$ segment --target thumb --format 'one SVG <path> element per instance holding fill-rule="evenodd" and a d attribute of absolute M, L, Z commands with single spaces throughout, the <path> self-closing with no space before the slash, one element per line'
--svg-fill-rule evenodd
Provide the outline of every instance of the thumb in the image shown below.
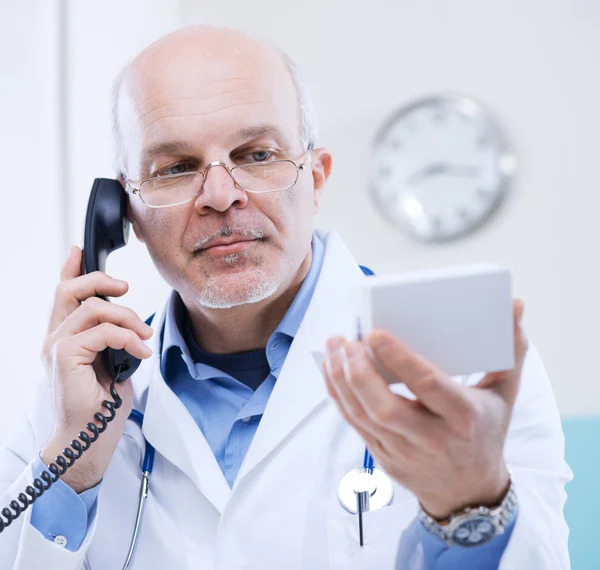
<path fill-rule="evenodd" d="M 528 341 L 522 327 L 522 320 L 524 312 L 524 302 L 520 299 L 514 299 L 513 304 L 514 342 L 515 367 L 510 370 L 489 373 L 478 383 L 477 388 L 493 390 L 504 400 L 512 406 L 517 396 L 523 364 L 528 350 Z"/>

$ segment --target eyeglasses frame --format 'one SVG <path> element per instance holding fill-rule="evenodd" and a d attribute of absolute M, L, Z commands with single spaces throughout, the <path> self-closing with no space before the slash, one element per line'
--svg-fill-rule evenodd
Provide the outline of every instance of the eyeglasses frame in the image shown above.
<path fill-rule="evenodd" d="M 182 205 L 194 200 L 201 192 L 205 183 L 209 169 L 215 166 L 221 166 L 225 168 L 234 182 L 234 184 L 246 192 L 253 194 L 259 194 L 277 192 L 287 190 L 295 185 L 299 178 L 300 172 L 309 164 L 313 148 L 309 147 L 302 156 L 303 162 L 297 165 L 294 160 L 288 159 L 282 159 L 273 161 L 243 164 L 231 167 L 222 161 L 214 161 L 206 165 L 204 171 L 194 171 L 182 174 L 172 174 L 160 177 L 154 176 L 141 181 L 137 187 L 133 185 L 131 181 L 124 176 L 125 185 L 130 188 L 133 195 L 137 195 L 145 206 L 155 209 L 159 209 Z M 278 189 L 261 191 L 249 190 L 245 188 L 237 181 L 232 173 L 234 170 L 258 164 L 266 164 L 281 163 L 288 162 L 294 165 L 296 169 L 296 177 L 293 183 L 286 187 Z M 141 188 L 144 183 L 160 178 L 165 179 L 202 174 L 202 183 L 194 195 L 184 201 L 165 205 L 149 205 L 143 198 L 141 194 Z M 308 154 L 308 161 L 306 158 Z"/>

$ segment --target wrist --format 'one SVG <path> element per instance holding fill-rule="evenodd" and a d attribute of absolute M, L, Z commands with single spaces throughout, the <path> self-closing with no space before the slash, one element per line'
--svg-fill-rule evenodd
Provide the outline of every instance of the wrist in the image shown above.
<path fill-rule="evenodd" d="M 450 547 L 458 546 L 463 547 L 476 547 L 493 540 L 496 536 L 504 534 L 514 522 L 518 509 L 518 500 L 514 484 L 511 479 L 508 491 L 499 506 L 492 508 L 481 506 L 474 508 L 468 508 L 454 514 L 446 521 L 441 522 L 432 518 L 420 507 L 418 518 L 424 530 L 437 538 Z"/>
<path fill-rule="evenodd" d="M 511 479 L 509 472 L 504 462 L 496 475 L 488 478 L 484 485 L 465 485 L 464 492 L 458 493 L 452 488 L 453 497 L 427 497 L 419 498 L 419 502 L 423 510 L 434 519 L 441 522 L 447 521 L 452 515 L 471 507 L 481 507 L 493 508 L 498 506 L 506 496 L 510 487 Z"/>
<path fill-rule="evenodd" d="M 94 456 L 92 450 L 88 450 L 62 475 L 60 476 L 60 480 L 66 484 L 78 494 L 90 489 L 96 486 L 101 481 L 103 474 L 98 462 Z M 44 465 L 47 467 L 56 462 L 56 458 L 63 455 L 63 450 L 69 445 L 64 445 L 64 441 L 71 441 L 64 438 L 53 438 L 45 444 L 40 453 L 40 458 Z M 66 458 L 67 463 L 71 462 Z"/>

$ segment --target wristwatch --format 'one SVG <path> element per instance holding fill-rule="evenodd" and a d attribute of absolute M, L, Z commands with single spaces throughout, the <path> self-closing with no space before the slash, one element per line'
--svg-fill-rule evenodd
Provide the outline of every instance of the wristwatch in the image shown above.
<path fill-rule="evenodd" d="M 420 506 L 418 516 L 425 529 L 436 536 L 449 546 L 473 547 L 482 545 L 491 540 L 496 536 L 503 533 L 511 519 L 517 507 L 518 503 L 513 481 L 511 476 L 510 486 L 502 502 L 498 507 L 490 508 L 482 506 L 478 507 L 469 507 L 451 515 L 448 520 L 442 521 L 434 519 Z"/>

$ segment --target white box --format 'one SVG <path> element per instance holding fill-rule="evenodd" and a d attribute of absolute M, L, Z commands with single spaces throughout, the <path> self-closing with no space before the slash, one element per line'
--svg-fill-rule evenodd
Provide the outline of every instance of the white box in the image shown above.
<path fill-rule="evenodd" d="M 413 350 L 451 376 L 463 375 L 512 369 L 515 365 L 511 275 L 508 270 L 492 265 L 472 265 L 391 275 L 366 277 L 359 307 L 359 324 L 363 338 L 374 328 L 387 330 L 400 339 Z"/>

